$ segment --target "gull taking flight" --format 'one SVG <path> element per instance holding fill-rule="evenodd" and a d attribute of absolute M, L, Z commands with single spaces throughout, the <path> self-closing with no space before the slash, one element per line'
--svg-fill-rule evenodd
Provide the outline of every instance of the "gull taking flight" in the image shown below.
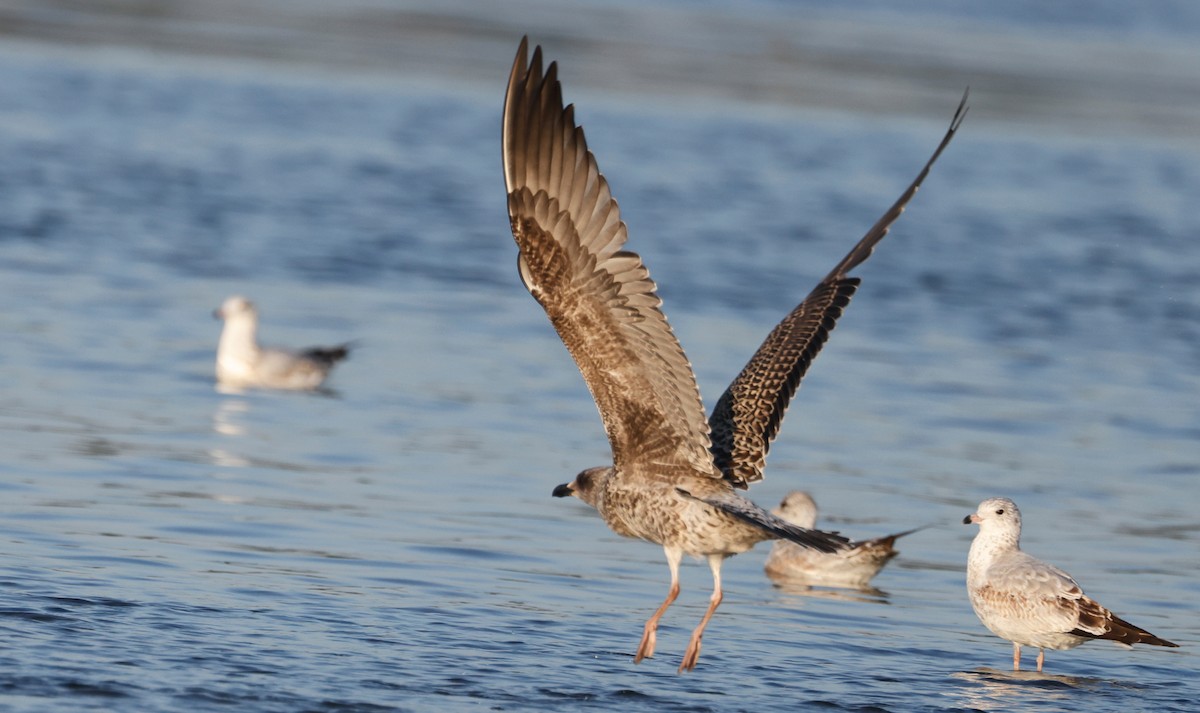
<path fill-rule="evenodd" d="M 260 347 L 256 336 L 258 321 L 257 310 L 252 302 L 241 296 L 230 296 L 214 313 L 215 317 L 224 321 L 217 352 L 216 374 L 219 384 L 236 388 L 253 387 L 299 390 L 311 390 L 320 387 L 336 363 L 346 358 L 349 352 L 349 344 L 326 348 L 315 347 L 299 351 L 277 348 Z"/>
<path fill-rule="evenodd" d="M 767 575 L 780 584 L 790 583 L 864 589 L 885 564 L 899 553 L 893 546 L 897 538 L 913 533 L 915 529 L 873 539 L 853 542 L 850 548 L 839 552 L 827 553 L 800 547 L 789 541 L 776 540 L 764 566 Z M 779 507 L 771 512 L 798 526 L 811 529 L 815 527 L 817 516 L 817 506 L 809 494 L 803 491 L 793 491 L 784 497 Z"/>
<path fill-rule="evenodd" d="M 1021 515 L 1014 502 L 1005 498 L 992 498 L 982 502 L 976 512 L 964 518 L 963 524 L 977 523 L 980 527 L 969 551 L 967 571 L 967 589 L 974 611 L 983 624 L 997 636 L 1013 642 L 1013 670 L 1019 670 L 1022 645 L 1038 647 L 1037 671 L 1042 672 L 1045 649 L 1066 650 L 1093 639 L 1108 639 L 1127 647 L 1136 643 L 1170 647 L 1177 646 L 1117 617 L 1110 611 L 1084 594 L 1079 585 L 1067 573 L 1020 550 Z"/>
<path fill-rule="evenodd" d="M 540 46 L 527 60 L 527 39 L 522 40 L 512 67 L 503 114 L 503 164 L 512 233 L 519 248 L 518 267 L 522 283 L 541 304 L 581 372 L 599 410 L 612 449 L 612 465 L 584 470 L 570 483 L 554 488 L 555 497 L 574 495 L 594 507 L 614 532 L 663 545 L 672 582 L 666 599 L 646 623 L 634 661 L 653 655 L 658 621 L 679 593 L 678 568 L 684 554 L 706 557 L 715 583 L 706 613 L 693 632 L 679 671 L 696 666 L 704 629 L 722 599 L 720 571 L 723 560 L 767 539 L 786 538 L 826 553 L 845 548 L 846 540 L 834 534 L 796 527 L 762 509 L 734 490 L 760 478 L 765 456 L 791 395 L 860 281 L 845 274 L 866 259 L 911 198 L 933 162 L 957 129 L 966 108 L 962 104 L 936 153 L 899 200 L 802 303 L 778 325 L 706 419 L 693 372 L 661 309 L 655 285 L 637 254 L 622 249 L 628 237 L 625 223 L 569 106 L 564 109 L 555 63 L 544 71 Z"/>

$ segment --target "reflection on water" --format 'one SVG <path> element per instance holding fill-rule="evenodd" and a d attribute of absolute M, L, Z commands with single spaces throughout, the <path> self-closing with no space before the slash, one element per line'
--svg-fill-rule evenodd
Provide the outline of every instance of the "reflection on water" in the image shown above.
<path fill-rule="evenodd" d="M 239 437 L 245 435 L 247 429 L 242 425 L 251 408 L 248 401 L 235 398 L 222 398 L 218 402 L 213 418 L 213 430 L 218 434 L 229 437 Z M 250 460 L 224 447 L 215 447 L 208 450 L 212 464 L 222 468 L 245 468 L 250 466 Z M 221 391 L 223 387 L 218 383 L 217 388 L 219 393 L 230 393 Z M 217 471 L 215 475 L 220 478 L 221 472 Z"/>
<path fill-rule="evenodd" d="M 1103 680 L 1028 671 L 1005 671 L 982 667 L 969 672 L 956 672 L 951 677 L 970 684 L 959 688 L 963 707 L 983 711 L 1002 710 L 1006 711 L 1017 710 L 1027 706 L 1043 707 L 1052 702 L 1071 708 L 1076 708 L 1079 693 L 1094 692 L 1110 684 Z"/>
<path fill-rule="evenodd" d="M 791 578 L 785 575 L 777 573 L 769 573 L 769 577 L 780 591 L 789 595 L 850 601 L 886 604 L 889 596 L 887 592 L 872 586 L 866 586 L 858 588 L 829 587 L 812 585 L 805 578 Z"/>
<path fill-rule="evenodd" d="M 217 448 L 209 451 L 213 464 L 225 468 L 241 468 L 250 466 L 250 461 L 245 458 L 238 455 L 227 450 Z"/>
<path fill-rule="evenodd" d="M 249 402 L 241 399 L 225 398 L 220 400 L 213 418 L 213 427 L 215 432 L 228 436 L 241 436 L 245 434 L 245 429 L 240 422 L 250 410 Z"/>

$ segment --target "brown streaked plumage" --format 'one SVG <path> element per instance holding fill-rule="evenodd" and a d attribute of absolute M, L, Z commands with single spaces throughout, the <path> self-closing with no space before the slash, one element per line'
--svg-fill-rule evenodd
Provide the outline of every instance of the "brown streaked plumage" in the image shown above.
<path fill-rule="evenodd" d="M 785 538 L 827 552 L 844 548 L 847 541 L 836 534 L 796 527 L 762 509 L 734 490 L 761 476 L 763 458 L 791 396 L 859 281 L 844 274 L 864 260 L 898 215 L 957 128 L 966 109 L 962 103 L 939 149 L 907 191 L 817 289 L 779 325 L 748 365 L 710 419 L 706 419 L 692 369 L 661 310 L 654 282 L 637 254 L 623 250 L 628 232 L 570 106 L 564 107 L 555 63 L 544 70 L 540 46 L 528 57 L 528 40 L 523 38 L 512 68 L 503 115 L 503 160 L 511 227 L 519 249 L 518 271 L 525 286 L 541 304 L 581 372 L 599 410 L 613 452 L 613 465 L 585 470 L 570 483 L 555 487 L 554 496 L 575 495 L 594 507 L 614 532 L 662 544 L 671 573 L 670 593 L 646 624 L 634 661 L 653 655 L 658 621 L 679 593 L 678 567 L 684 553 L 708 558 L 715 585 L 705 616 L 693 632 L 679 671 L 695 667 L 704 629 L 722 599 L 720 570 L 723 560 L 767 539 Z M 719 440 L 710 441 L 710 423 Z"/>
<path fill-rule="evenodd" d="M 965 92 L 949 128 L 935 151 L 909 186 L 850 251 L 770 333 L 743 369 L 719 399 L 710 418 L 714 457 L 719 468 L 734 485 L 741 488 L 762 479 L 766 455 L 779 429 L 788 406 L 807 370 L 828 339 L 830 333 L 861 282 L 860 278 L 847 276 L 848 272 L 868 259 L 913 198 L 932 167 L 955 134 L 967 111 Z"/>
<path fill-rule="evenodd" d="M 963 519 L 964 524 L 979 523 L 980 529 L 973 542 L 968 556 L 967 589 L 974 611 L 984 625 L 996 635 L 1013 642 L 1013 670 L 1020 670 L 1021 645 L 1038 647 L 1037 672 L 1043 671 L 1044 649 L 1067 650 L 1093 639 L 1107 639 L 1128 647 L 1136 643 L 1170 647 L 1177 646 L 1121 619 L 1084 593 L 1079 585 L 1064 571 L 1020 550 L 1021 516 L 1016 504 L 1007 498 L 992 498 L 982 502 L 976 511 Z"/>
<path fill-rule="evenodd" d="M 764 565 L 765 573 L 779 585 L 812 585 L 866 589 L 870 581 L 899 552 L 894 548 L 895 540 L 921 529 L 917 528 L 882 537 L 852 542 L 848 549 L 833 553 L 825 553 L 797 546 L 787 540 L 776 540 Z M 817 507 L 810 495 L 803 491 L 792 491 L 783 498 L 779 507 L 771 512 L 799 527 L 816 528 Z"/>

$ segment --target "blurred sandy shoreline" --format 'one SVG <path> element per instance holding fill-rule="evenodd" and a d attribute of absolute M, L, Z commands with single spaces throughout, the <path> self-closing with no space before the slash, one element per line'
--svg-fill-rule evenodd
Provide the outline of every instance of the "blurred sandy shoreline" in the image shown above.
<path fill-rule="evenodd" d="M 944 117 L 963 88 L 972 86 L 972 122 L 1017 122 L 1059 130 L 1142 135 L 1190 144 L 1200 138 L 1200 44 L 1187 39 L 1091 32 L 1057 33 L 946 16 L 940 23 L 890 23 L 870 16 L 802 13 L 788 6 L 756 5 L 731 11 L 709 5 L 562 3 L 545 0 L 514 0 L 506 2 L 346 0 L 338 3 L 303 0 L 0 0 L 0 48 L 16 39 L 87 51 L 99 48 L 135 48 L 158 55 L 275 63 L 294 69 L 307 66 L 348 74 L 492 87 L 505 76 L 519 36 L 528 34 L 568 68 L 572 87 L 627 95 L 803 107 L 865 113 Z"/>

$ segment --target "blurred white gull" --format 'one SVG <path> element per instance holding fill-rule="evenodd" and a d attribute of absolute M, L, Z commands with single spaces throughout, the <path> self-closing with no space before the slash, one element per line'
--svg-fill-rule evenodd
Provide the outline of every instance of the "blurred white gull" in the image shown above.
<path fill-rule="evenodd" d="M 1014 502 L 1006 498 L 992 498 L 982 502 L 976 512 L 964 518 L 963 524 L 976 523 L 981 527 L 970 548 L 967 570 L 967 589 L 974 611 L 985 626 L 999 637 L 1013 642 L 1013 670 L 1019 670 L 1021 645 L 1038 647 L 1037 671 L 1042 672 L 1045 649 L 1062 650 L 1073 648 L 1092 639 L 1108 639 L 1128 648 L 1136 642 L 1173 648 L 1177 646 L 1117 617 L 1110 611 L 1084 594 L 1080 586 L 1065 572 L 1020 550 L 1021 516 Z"/>
<path fill-rule="evenodd" d="M 849 549 L 828 553 L 799 547 L 788 541 L 776 540 L 764 566 L 767 575 L 778 584 L 800 584 L 862 589 L 867 588 L 870 581 L 898 552 L 894 547 L 895 539 L 915 532 L 918 528 L 886 536 L 853 543 Z M 792 491 L 785 496 L 779 507 L 771 512 L 792 524 L 808 529 L 814 529 L 817 518 L 817 506 L 810 495 L 803 491 Z"/>
<path fill-rule="evenodd" d="M 225 323 L 218 345 L 216 365 L 216 378 L 221 385 L 237 388 L 253 387 L 298 390 L 313 390 L 321 386 L 336 363 L 346 358 L 349 352 L 349 344 L 326 348 L 315 347 L 297 351 L 281 348 L 259 346 L 256 338 L 258 318 L 254 303 L 241 296 L 234 295 L 228 298 L 213 314 Z"/>

